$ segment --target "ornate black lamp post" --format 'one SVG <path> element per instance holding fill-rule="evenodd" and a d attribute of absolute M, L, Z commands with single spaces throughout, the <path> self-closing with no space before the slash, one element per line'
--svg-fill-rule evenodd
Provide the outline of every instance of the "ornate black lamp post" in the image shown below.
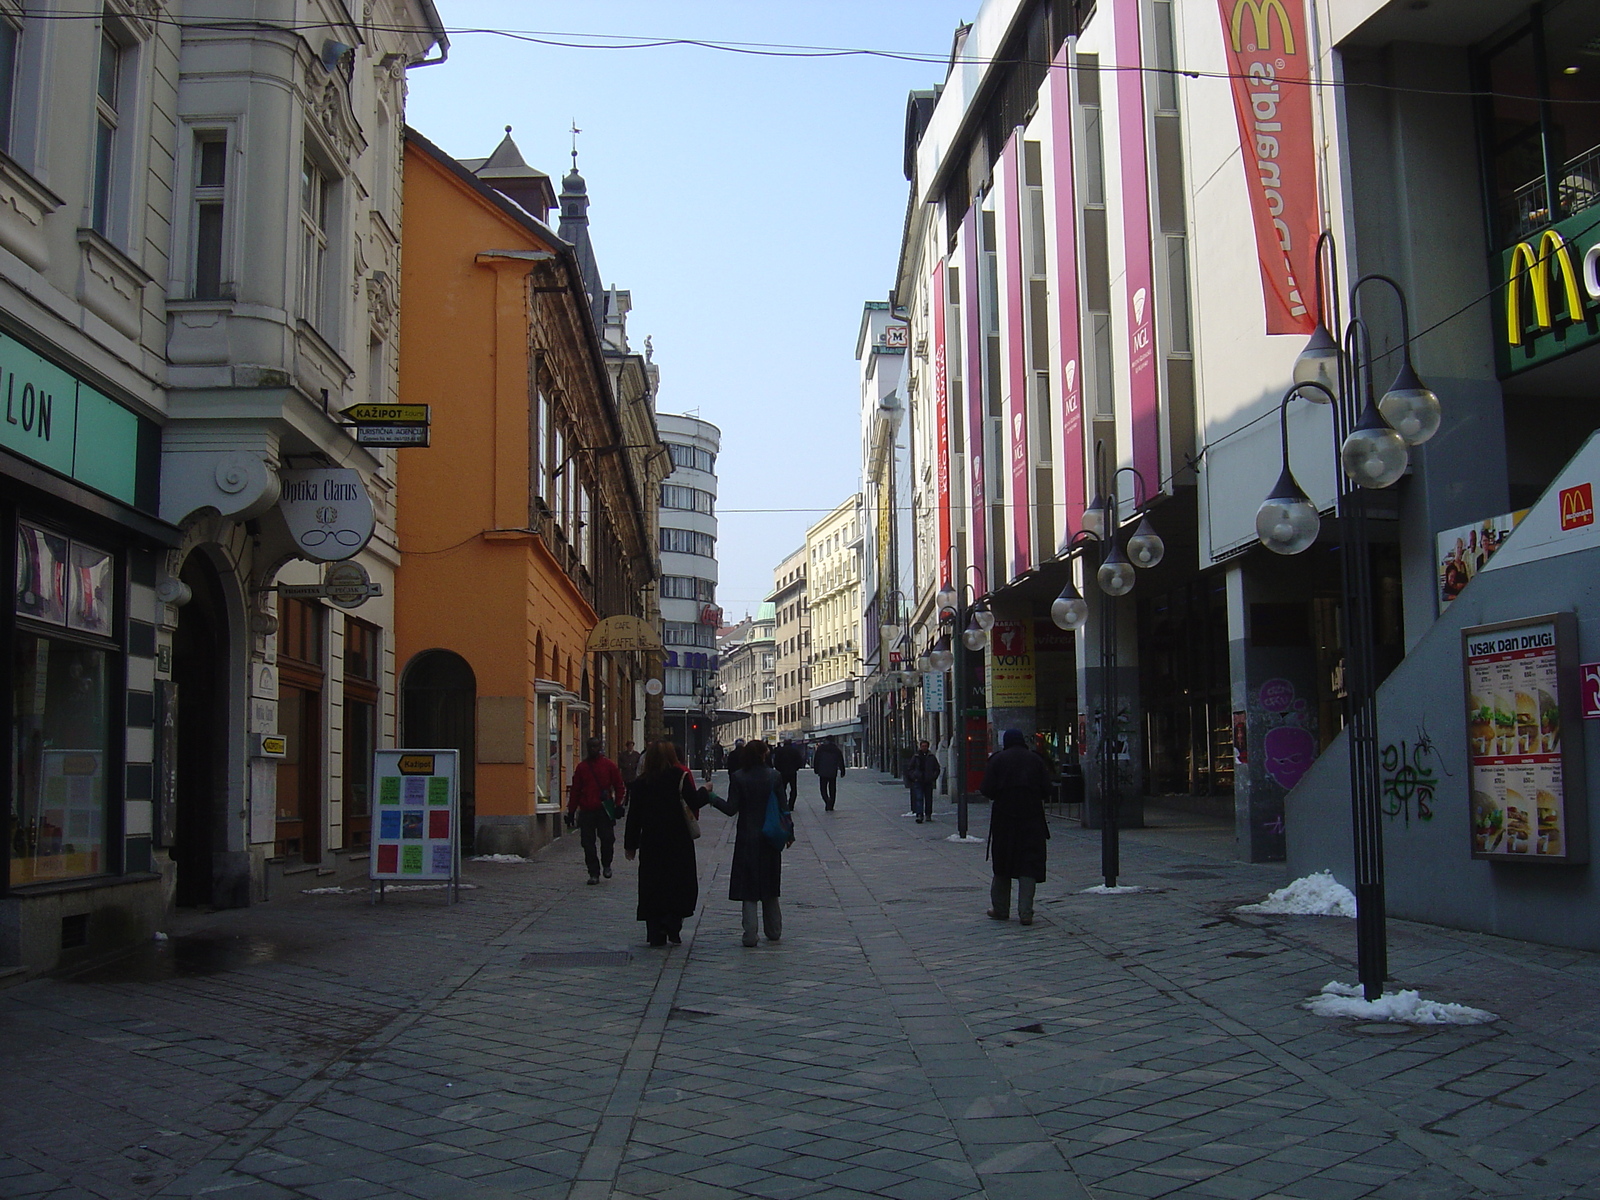
<path fill-rule="evenodd" d="M 1375 698 L 1376 684 L 1367 501 L 1371 491 L 1389 487 L 1401 478 L 1409 464 L 1409 448 L 1427 441 L 1438 429 L 1442 414 L 1437 396 L 1421 382 L 1412 366 L 1408 302 L 1402 287 L 1389 276 L 1375 273 L 1361 276 L 1348 292 L 1352 315 L 1338 342 L 1329 329 L 1340 327 L 1338 276 L 1332 234 L 1324 231 L 1317 244 L 1318 326 L 1294 365 L 1294 383 L 1279 404 L 1284 466 L 1278 482 L 1257 512 L 1256 527 L 1261 543 L 1276 554 L 1299 554 L 1317 539 L 1320 515 L 1295 480 L 1288 461 L 1287 407 L 1296 397 L 1333 406 L 1334 450 L 1342 469 L 1337 474 L 1337 510 L 1340 520 L 1346 730 L 1351 784 L 1358 972 L 1366 1000 L 1379 999 L 1387 972 L 1383 855 Z M 1362 288 L 1376 282 L 1392 289 L 1400 306 L 1402 363 L 1392 386 L 1374 401 L 1373 360 L 1368 329 L 1359 312 Z"/>
<path fill-rule="evenodd" d="M 966 840 L 969 835 L 967 791 L 968 753 L 965 716 L 966 683 L 964 657 L 954 651 L 952 638 L 954 629 L 965 626 L 960 638 L 968 651 L 975 653 L 984 649 L 996 620 L 988 605 L 986 576 L 977 564 L 969 564 L 959 594 L 947 584 L 936 596 L 939 619 L 948 627 L 929 656 L 935 671 L 952 669 L 951 736 L 955 740 L 951 775 L 957 804 L 958 840 Z M 985 583 L 981 593 L 971 581 L 974 574 Z"/>
<path fill-rule="evenodd" d="M 1101 593 L 1099 628 L 1102 712 L 1098 758 L 1101 811 L 1102 872 L 1106 888 L 1115 887 L 1120 870 L 1120 832 L 1118 814 L 1122 778 L 1119 763 L 1121 740 L 1117 735 L 1118 671 L 1117 612 L 1114 600 L 1131 592 L 1136 582 L 1136 569 L 1158 566 L 1164 555 L 1164 544 L 1147 516 L 1148 492 L 1142 474 L 1132 467 L 1117 468 L 1105 482 L 1103 442 L 1096 445 L 1097 494 L 1083 513 L 1081 529 L 1064 540 L 1055 557 L 1069 559 L 1067 582 L 1051 607 L 1052 621 L 1061 629 L 1077 632 L 1088 618 L 1088 606 L 1072 579 L 1070 558 L 1093 543 L 1101 549 L 1096 579 Z M 1119 534 L 1119 515 L 1116 480 L 1123 472 L 1131 473 L 1138 485 L 1134 515 L 1139 525 L 1126 539 L 1126 553 Z"/>

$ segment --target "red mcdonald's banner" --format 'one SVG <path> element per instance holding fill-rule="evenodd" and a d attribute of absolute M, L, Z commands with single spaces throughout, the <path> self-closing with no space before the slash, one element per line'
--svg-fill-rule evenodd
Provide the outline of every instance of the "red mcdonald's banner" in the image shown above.
<path fill-rule="evenodd" d="M 941 588 L 952 585 L 952 563 L 953 541 L 951 522 L 948 367 L 946 322 L 948 302 L 946 264 L 942 260 L 935 265 L 931 283 L 934 356 L 933 366 L 934 378 L 936 461 L 936 524 L 939 567 L 938 583 Z"/>
<path fill-rule="evenodd" d="M 1268 334 L 1310 333 L 1314 325 L 1314 251 L 1321 224 L 1318 208 L 1311 97 L 1312 64 L 1303 0 L 1218 0 L 1247 184 L 1253 212 Z"/>

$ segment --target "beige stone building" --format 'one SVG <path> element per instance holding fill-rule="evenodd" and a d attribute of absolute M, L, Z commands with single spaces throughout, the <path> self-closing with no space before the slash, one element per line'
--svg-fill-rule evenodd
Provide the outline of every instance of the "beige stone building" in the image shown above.
<path fill-rule="evenodd" d="M 861 670 L 861 620 L 862 518 L 860 493 L 854 494 L 807 531 L 806 551 L 808 572 L 807 587 L 811 638 L 810 685 L 807 695 L 811 716 L 810 739 L 834 736 L 852 762 L 860 748 L 859 685 Z"/>
<path fill-rule="evenodd" d="M 808 555 L 806 546 L 802 545 L 787 556 L 774 570 L 774 589 L 769 598 L 774 607 L 776 733 L 779 740 L 804 738 L 811 728 L 808 693 L 810 681 L 810 619 L 808 605 Z"/>

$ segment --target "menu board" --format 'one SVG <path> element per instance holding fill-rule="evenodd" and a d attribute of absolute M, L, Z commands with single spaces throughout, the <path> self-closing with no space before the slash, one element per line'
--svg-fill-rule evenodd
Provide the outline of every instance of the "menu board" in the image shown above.
<path fill-rule="evenodd" d="M 374 756 L 375 799 L 369 875 L 373 880 L 452 881 L 457 877 L 459 838 L 458 821 L 457 750 L 380 750 Z"/>
<path fill-rule="evenodd" d="M 1587 862 L 1586 792 L 1582 783 L 1582 744 L 1569 745 L 1562 733 L 1582 730 L 1576 709 L 1576 621 L 1571 612 L 1463 629 L 1467 714 L 1472 857 L 1483 859 L 1545 863 Z"/>

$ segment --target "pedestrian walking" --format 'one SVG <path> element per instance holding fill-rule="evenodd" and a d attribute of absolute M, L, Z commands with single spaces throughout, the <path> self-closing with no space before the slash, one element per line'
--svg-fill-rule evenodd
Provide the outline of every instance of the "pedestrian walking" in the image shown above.
<path fill-rule="evenodd" d="M 932 801 L 933 787 L 940 775 L 940 766 L 937 758 L 930 750 L 930 744 L 926 739 L 919 743 L 919 750 L 908 760 L 903 777 L 910 794 L 912 809 L 917 823 L 923 823 L 932 817 Z"/>
<path fill-rule="evenodd" d="M 634 742 L 630 740 L 625 742 L 624 748 L 617 761 L 618 768 L 625 785 L 631 787 L 638 775 L 641 755 L 635 748 Z"/>
<path fill-rule="evenodd" d="M 771 755 L 771 766 L 777 770 L 782 780 L 782 790 L 779 795 L 787 808 L 792 811 L 797 800 L 798 784 L 798 774 L 804 763 L 804 752 L 792 740 L 784 739 Z"/>
<path fill-rule="evenodd" d="M 694 914 L 698 901 L 697 865 L 693 842 L 699 828 L 690 826 L 704 803 L 704 793 L 695 787 L 692 773 L 679 761 L 673 744 L 659 741 L 648 748 L 639 777 L 630 788 L 623 847 L 627 860 L 639 859 L 637 920 L 645 923 L 649 946 L 680 945 L 683 919 Z"/>
<path fill-rule="evenodd" d="M 813 769 L 819 780 L 819 789 L 826 811 L 833 811 L 836 803 L 838 779 L 846 773 L 844 757 L 833 736 L 829 734 L 813 753 Z"/>
<path fill-rule="evenodd" d="M 567 821 L 569 827 L 575 822 L 579 830 L 590 885 L 598 884 L 602 875 L 611 879 L 615 837 L 615 822 L 625 809 L 627 789 L 617 765 L 603 755 L 603 744 L 601 738 L 589 738 L 586 744 L 587 756 L 575 769 L 569 790 Z"/>
<path fill-rule="evenodd" d="M 1002 737 L 1002 749 L 989 759 L 980 791 L 991 800 L 988 854 L 992 861 L 991 907 L 987 915 L 996 920 L 1009 920 L 1012 879 L 1017 880 L 1017 910 L 1020 924 L 1032 925 L 1036 884 L 1045 880 L 1046 842 L 1050 836 L 1043 804 L 1050 784 L 1044 761 L 1029 748 L 1024 733 L 1009 729 Z"/>
<path fill-rule="evenodd" d="M 737 820 L 728 898 L 742 903 L 743 946 L 752 947 L 758 945 L 758 932 L 763 928 L 769 942 L 781 939 L 782 923 L 779 901 L 781 880 L 781 852 L 762 833 L 771 797 L 778 794 L 782 781 L 779 771 L 767 766 L 768 746 L 764 741 L 751 741 L 744 747 L 742 765 L 731 772 L 727 799 L 709 796 L 709 804 Z"/>

